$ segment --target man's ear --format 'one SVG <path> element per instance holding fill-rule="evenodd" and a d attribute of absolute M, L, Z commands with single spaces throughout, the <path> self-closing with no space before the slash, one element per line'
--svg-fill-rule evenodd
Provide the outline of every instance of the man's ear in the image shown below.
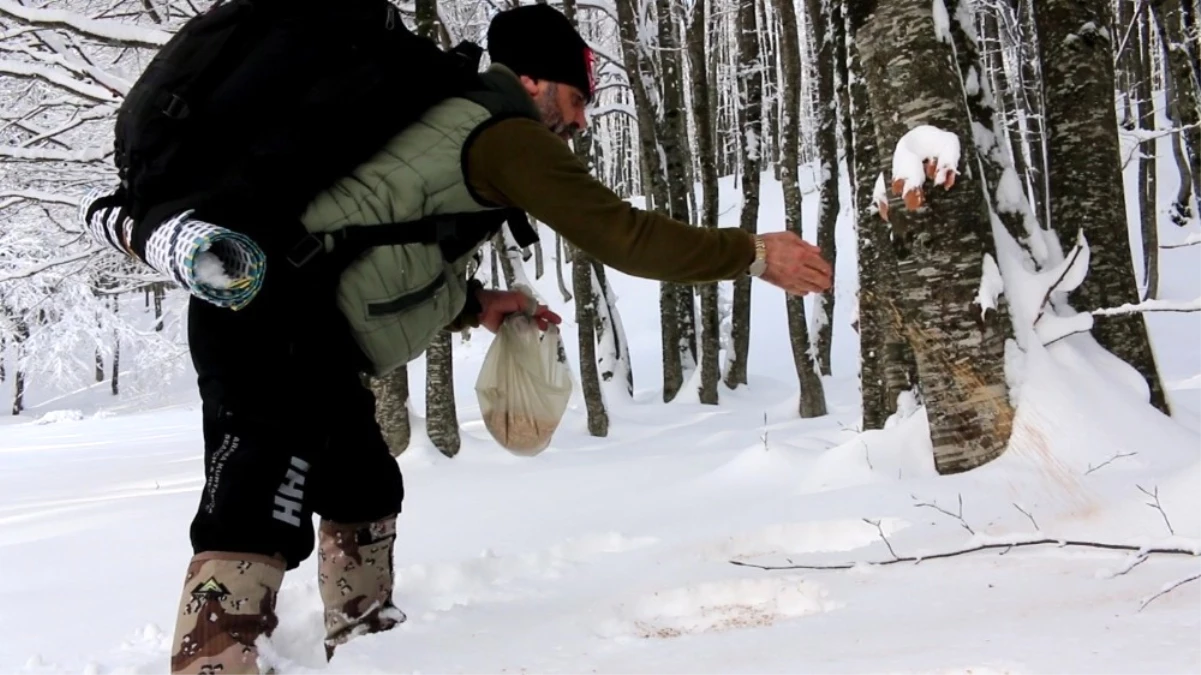
<path fill-rule="evenodd" d="M 525 75 L 521 75 L 519 78 L 524 88 L 531 97 L 537 97 L 540 92 L 541 87 L 540 87 L 538 82 L 531 78 Z"/>

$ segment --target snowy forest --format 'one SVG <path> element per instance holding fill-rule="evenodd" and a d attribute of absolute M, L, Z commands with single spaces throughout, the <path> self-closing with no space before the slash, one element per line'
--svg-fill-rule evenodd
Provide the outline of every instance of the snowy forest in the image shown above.
<path fill-rule="evenodd" d="M 921 672 L 925 673 L 1196 672 L 1201 648 L 1201 104 L 1201 7 L 1196 0 L 540 0 L 561 10 L 594 49 L 597 90 L 571 151 L 624 200 L 695 226 L 798 233 L 836 270 L 830 291 L 798 298 L 755 278 L 689 286 L 634 278 L 591 258 L 544 223 L 533 222 L 542 240 L 525 247 L 507 226 L 485 244 L 470 272 L 488 288 L 528 288 L 563 318 L 560 358 L 572 371 L 572 399 L 547 451 L 532 457 L 507 452 L 488 434 L 473 387 L 494 337 L 486 328 L 441 333 L 424 354 L 383 378 L 364 378 L 389 449 L 404 473 L 404 508 L 395 531 L 396 603 L 409 617 L 393 631 L 358 637 L 327 664 L 316 555 L 283 581 L 276 632 L 258 645 L 271 672 Z M 159 48 L 212 0 L 0 0 L 0 570 L 0 672 L 166 672 L 193 515 L 208 483 L 196 374 L 188 350 L 188 288 L 98 240 L 80 216 L 89 194 L 115 187 L 114 132 L 117 110 Z M 445 48 L 484 38 L 497 11 L 536 0 L 391 0 L 408 27 Z"/>
<path fill-rule="evenodd" d="M 1085 331 L 1144 376 L 1151 406 L 1170 412 L 1141 311 L 1196 311 L 1198 302 L 1159 296 L 1160 250 L 1197 245 L 1201 138 L 1197 10 L 1190 0 L 1071 2 L 1055 0 L 735 1 L 565 0 L 560 6 L 599 54 L 599 90 L 588 130 L 574 141 L 575 152 L 617 193 L 701 227 L 718 223 L 717 178 L 731 175 L 742 194 L 741 227 L 758 228 L 761 175 L 773 175 L 783 189 L 783 228 L 802 231 L 802 189 L 819 196 L 813 238 L 833 263 L 840 212 L 857 241 L 857 273 L 818 298 L 785 300 L 801 417 L 822 416 L 828 410 L 821 377 L 830 375 L 835 303 L 850 303 L 860 353 L 861 429 L 880 429 L 905 394 L 926 408 L 939 469 L 951 472 L 975 467 L 1001 454 L 1012 431 L 1013 408 L 1006 387 L 1007 354 Z M 123 95 L 172 30 L 205 7 L 192 1 L 44 2 L 0 0 L 0 219 L 0 377 L 12 382 L 11 413 L 22 413 L 26 389 L 36 384 L 66 389 L 106 381 L 118 396 L 122 371 L 171 371 L 186 359 L 181 292 L 172 281 L 99 246 L 82 231 L 73 210 L 86 190 L 113 182 L 111 126 Z M 557 237 L 551 255 L 520 249 L 503 233 L 488 246 L 483 273 L 496 288 L 553 274 L 564 304 L 573 299 L 580 349 L 578 368 L 591 435 L 607 435 L 606 397 L 632 395 L 638 377 L 605 268 Z M 721 405 L 721 391 L 745 385 L 752 307 L 749 281 L 694 287 L 663 283 L 659 293 L 663 401 L 693 386 L 702 403 Z M 412 26 L 446 46 L 479 39 L 502 1 L 439 3 L 400 4 Z M 433 443 L 449 457 L 459 449 L 457 410 L 446 384 L 452 380 L 455 340 L 445 333 L 427 354 L 427 429 Z M 404 369 L 374 383 L 380 419 L 397 454 L 409 444 L 409 373 Z M 1020 273 L 1052 280 L 1035 301 L 1018 300 Z M 1188 236 L 1166 245 L 1158 240 L 1156 221 L 1163 212 Z M 1130 166 L 1137 176 L 1137 204 L 1123 204 L 1123 172 Z M 155 317 L 150 325 L 133 321 L 131 297 Z M 1179 186 L 1169 200 L 1155 187 L 1166 180 Z M 1129 238 L 1127 213 L 1140 219 Z"/>

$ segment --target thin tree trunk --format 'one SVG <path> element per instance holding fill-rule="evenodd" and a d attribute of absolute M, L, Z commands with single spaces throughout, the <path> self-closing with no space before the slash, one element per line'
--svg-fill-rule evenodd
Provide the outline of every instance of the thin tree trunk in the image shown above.
<path fill-rule="evenodd" d="M 1062 245 L 1076 240 L 1077 230 L 1082 228 L 1090 246 L 1090 270 L 1084 281 L 1071 296 L 1077 309 L 1090 310 L 1140 301 L 1128 237 L 1117 123 L 1113 111 L 1114 74 L 1113 47 L 1106 34 L 1091 27 L 1108 25 L 1110 13 L 1106 2 L 1098 0 L 1083 5 L 1075 0 L 1040 0 L 1034 3 L 1046 100 L 1051 223 Z M 1151 405 L 1168 414 L 1168 407 L 1142 313 L 1097 318 L 1093 333 L 1101 345 L 1137 369 L 1148 383 Z"/>
<path fill-rule="evenodd" d="M 1180 186 L 1172 207 L 1172 219 L 1177 225 L 1184 226 L 1191 220 L 1201 216 L 1197 211 L 1201 197 L 1201 130 L 1198 123 L 1201 116 L 1201 95 L 1195 61 L 1199 48 L 1195 41 L 1186 40 L 1185 24 L 1194 22 L 1196 17 L 1183 11 L 1188 5 L 1182 5 L 1181 0 L 1166 0 L 1151 4 L 1150 8 L 1160 37 L 1161 55 L 1165 64 L 1164 75 L 1168 117 L 1175 128 L 1184 130 L 1172 136 L 1174 155 L 1180 176 Z"/>
<path fill-rule="evenodd" d="M 643 181 L 648 207 L 659 208 L 670 208 L 670 201 L 660 154 L 661 147 L 654 123 L 654 112 L 648 92 L 654 85 L 649 59 L 642 51 L 638 32 L 637 13 L 637 0 L 617 0 L 615 4 L 623 57 L 635 102 L 639 125 L 641 160 L 646 168 Z M 683 365 L 679 348 L 681 337 L 679 330 L 677 293 L 667 284 L 661 284 L 660 293 L 661 342 L 663 370 L 663 400 L 667 402 L 673 399 L 683 384 Z"/>
<path fill-rule="evenodd" d="M 856 182 L 856 163 L 852 133 L 852 125 L 850 95 L 850 75 L 847 36 L 847 24 L 843 9 L 843 0 L 830 0 L 830 24 L 833 32 L 835 68 L 835 88 L 839 109 L 837 117 L 838 132 L 841 137 L 848 182 L 853 192 Z"/>
<path fill-rule="evenodd" d="M 1142 239 L 1144 299 L 1154 299 L 1158 297 L 1159 273 L 1158 269 L 1159 247 L 1158 235 L 1157 164 L 1157 141 L 1153 138 L 1141 142 L 1139 146 L 1139 188 L 1138 192 Z M 1150 23 L 1147 11 L 1142 11 L 1137 19 L 1137 41 L 1132 37 L 1128 49 L 1132 50 L 1131 62 L 1135 67 L 1135 90 L 1137 97 L 1138 128 L 1150 132 L 1158 132 L 1152 90 L 1152 82 L 1154 67 L 1150 57 L 1152 53 Z"/>
<path fill-rule="evenodd" d="M 573 296 L 567 287 L 563 270 L 563 262 L 566 252 L 567 243 L 563 241 L 562 236 L 556 233 L 555 240 L 555 261 L 557 278 L 559 289 L 563 297 L 563 303 L 571 302 Z M 494 280 L 494 288 L 496 283 Z M 495 260 L 495 253 L 493 255 Z"/>
<path fill-rule="evenodd" d="M 1028 39 L 1020 42 L 1020 57 L 1021 67 L 1019 71 L 1022 80 L 1018 89 L 1021 95 L 1019 105 L 1025 114 L 1023 118 L 1028 128 L 1032 193 L 1036 213 L 1043 227 L 1049 229 L 1051 218 L 1048 193 L 1050 189 L 1046 152 L 1047 132 L 1046 111 L 1037 46 L 1040 40 L 1035 31 L 1031 5 L 1034 0 L 1020 0 L 1015 24 L 1021 29 L 1013 37 L 1015 41 L 1026 35 Z"/>
<path fill-rule="evenodd" d="M 427 349 L 426 410 L 426 418 L 427 434 L 432 444 L 445 456 L 454 457 L 460 449 L 460 438 L 453 380 L 453 352 L 452 333 L 440 331 Z"/>
<path fill-rule="evenodd" d="M 165 298 L 166 286 L 164 282 L 155 282 L 153 285 L 153 295 L 155 323 L 155 331 L 160 333 L 163 329 L 164 316 L 163 309 L 163 302 Z"/>
<path fill-rule="evenodd" d="M 833 77 L 835 69 L 833 37 L 834 33 L 830 26 L 829 5 L 831 0 L 807 0 L 807 4 L 817 63 L 816 71 L 813 75 L 817 92 L 816 117 L 815 121 L 819 172 L 818 179 L 820 196 L 817 220 L 817 244 L 822 250 L 822 255 L 834 266 L 836 259 L 835 230 L 840 209 L 839 188 L 839 172 L 837 154 L 837 125 Z M 821 373 L 827 376 L 831 374 L 830 358 L 832 339 L 832 318 L 834 310 L 835 285 L 825 292 L 814 296 L 812 324 L 816 339 L 817 358 Z M 799 212 L 797 226 L 799 231 Z"/>
<path fill-rule="evenodd" d="M 999 456 L 1008 444 L 1013 418 L 1004 374 L 1004 332 L 981 318 L 981 307 L 976 304 L 984 256 L 995 255 L 987 205 L 975 166 L 972 128 L 948 44 L 937 37 L 931 3 L 926 0 L 892 0 L 864 13 L 866 19 L 856 41 L 863 59 L 870 102 L 882 150 L 891 150 L 913 128 L 924 123 L 954 134 L 960 141 L 961 157 L 953 189 L 918 187 L 929 208 L 908 212 L 896 198 L 888 214 L 894 230 L 911 242 L 897 264 L 903 299 L 891 312 L 896 324 L 914 348 L 937 470 L 942 474 L 971 470 Z"/>
<path fill-rule="evenodd" d="M 25 320 L 20 317 L 13 317 L 10 313 L 10 319 L 12 319 L 15 326 L 15 331 L 13 337 L 13 360 L 14 382 L 14 395 L 12 409 L 12 415 L 17 416 L 24 410 L 24 399 L 26 388 L 26 373 L 22 361 L 24 344 L 29 337 L 29 329 Z"/>
<path fill-rule="evenodd" d="M 706 0 L 696 0 L 688 33 L 688 55 L 691 62 L 693 106 L 697 131 L 697 143 L 702 189 L 702 214 L 700 220 L 700 226 L 716 227 L 718 218 L 718 179 L 715 161 L 715 147 L 713 135 L 713 98 L 707 73 L 706 40 L 709 24 Z M 718 283 L 707 283 L 700 286 L 702 335 L 700 342 L 701 383 L 698 397 L 702 404 L 715 405 L 719 403 L 718 384 L 720 380 L 720 321 L 718 305 Z"/>
<path fill-rule="evenodd" d="M 579 341 L 579 366 L 581 374 L 581 385 L 587 412 L 587 424 L 590 435 L 597 437 L 607 437 L 609 422 L 598 376 L 595 325 L 598 299 L 593 290 L 592 268 L 587 253 L 575 248 L 573 256 L 573 278 L 576 301 L 575 310 Z"/>
<path fill-rule="evenodd" d="M 741 127 L 742 167 L 742 192 L 743 202 L 739 225 L 748 232 L 757 232 L 760 178 L 762 167 L 762 123 L 763 87 L 755 4 L 754 0 L 740 0 L 738 16 L 739 54 L 738 60 L 740 72 L 737 82 L 740 97 L 739 106 L 743 114 L 743 123 Z M 732 389 L 747 382 L 747 364 L 749 352 L 751 304 L 751 279 L 745 276 L 734 281 L 732 329 L 733 355 L 726 374 L 726 385 Z"/>
<path fill-rule="evenodd" d="M 376 399 L 375 416 L 392 457 L 398 456 L 407 449 L 411 440 L 411 424 L 408 406 L 409 400 L 409 385 L 407 364 L 380 378 L 371 378 L 370 387 Z"/>
<path fill-rule="evenodd" d="M 114 327 L 113 337 L 114 345 L 111 374 L 111 392 L 114 396 L 119 395 L 120 353 L 120 337 L 118 328 Z M 111 305 L 114 317 L 118 316 L 119 310 L 119 295 L 115 294 L 110 297 Z"/>
<path fill-rule="evenodd" d="M 782 158 L 779 166 L 784 199 L 785 215 L 784 228 L 800 236 L 802 232 L 802 195 L 798 181 L 799 159 L 799 127 L 801 66 L 799 38 L 794 0 L 779 0 L 778 5 L 782 27 L 781 54 L 784 81 L 799 85 L 784 87 L 781 117 L 782 145 Z M 803 297 L 787 295 L 785 299 L 792 354 L 800 391 L 798 411 L 802 419 L 826 415 L 827 409 L 823 387 L 812 351 Z M 823 189 L 828 188 L 829 183 L 823 183 Z M 811 0 L 810 9 L 816 4 Z"/>
<path fill-rule="evenodd" d="M 688 194 L 691 190 L 686 168 L 691 162 L 687 150 L 682 71 L 682 52 L 674 25 L 673 0 L 656 0 L 661 78 L 661 93 L 662 109 L 658 115 L 659 125 L 656 131 L 665 165 L 668 202 L 664 205 L 671 217 L 682 222 L 689 221 Z M 691 285 L 663 283 L 663 294 L 675 294 L 670 302 L 674 308 L 675 330 L 678 342 L 675 347 L 679 353 L 681 383 L 696 366 L 697 352 L 693 289 Z M 678 390 L 678 385 L 667 399 L 673 398 Z"/>

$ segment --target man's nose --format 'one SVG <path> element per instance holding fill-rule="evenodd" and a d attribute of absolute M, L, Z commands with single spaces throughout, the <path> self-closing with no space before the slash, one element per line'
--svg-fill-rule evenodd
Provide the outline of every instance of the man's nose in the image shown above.
<path fill-rule="evenodd" d="M 574 121 L 580 130 L 586 129 L 588 125 L 586 110 L 587 109 L 581 108 L 577 110 L 576 117 Z"/>

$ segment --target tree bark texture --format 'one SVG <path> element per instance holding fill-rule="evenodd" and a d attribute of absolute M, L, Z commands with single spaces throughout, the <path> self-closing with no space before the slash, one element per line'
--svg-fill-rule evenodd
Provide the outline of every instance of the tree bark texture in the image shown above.
<path fill-rule="evenodd" d="M 1109 25 L 1108 0 L 1040 0 L 1034 4 L 1046 103 L 1050 211 L 1051 225 L 1061 244 L 1074 241 L 1081 228 L 1090 245 L 1090 269 L 1083 283 L 1070 295 L 1075 307 L 1083 311 L 1140 302 L 1128 236 L 1117 124 L 1113 106 L 1114 84 L 1113 47 L 1107 33 L 1099 29 Z M 1147 382 L 1152 405 L 1167 414 L 1168 408 L 1142 313 L 1097 318 L 1093 333 L 1101 345 L 1137 369 Z"/>
<path fill-rule="evenodd" d="M 1159 243 L 1158 239 L 1157 140 L 1149 139 L 1139 143 L 1138 158 L 1138 191 L 1143 255 L 1142 264 L 1144 291 L 1141 297 L 1146 300 L 1158 297 L 1158 263 Z M 1135 68 L 1134 78 L 1137 103 L 1138 127 L 1150 132 L 1158 131 L 1152 89 L 1154 67 L 1151 61 L 1151 33 L 1149 29 L 1149 14 L 1143 9 L 1137 19 L 1138 25 L 1127 49 L 1133 49 L 1131 61 Z"/>
<path fill-rule="evenodd" d="M 398 456 L 407 449 L 411 439 L 411 422 L 408 408 L 409 396 L 408 369 L 405 365 L 380 378 L 371 378 L 370 387 L 376 399 L 375 417 L 392 457 Z"/>
<path fill-rule="evenodd" d="M 749 232 L 757 232 L 759 205 L 760 176 L 762 169 L 762 122 L 763 86 L 755 4 L 754 0 L 739 0 L 738 8 L 739 80 L 738 85 L 743 121 L 740 129 L 742 156 L 742 190 L 743 202 L 739 225 Z M 734 282 L 732 322 L 732 357 L 726 375 L 726 385 L 732 389 L 747 382 L 747 366 L 750 336 L 751 300 L 751 278 L 743 276 Z"/>
<path fill-rule="evenodd" d="M 575 316 L 578 329 L 579 351 L 579 366 L 581 374 L 581 386 L 587 413 L 587 424 L 590 435 L 597 437 L 607 437 L 609 422 L 598 375 L 598 364 L 595 329 L 598 299 L 594 290 L 591 261 L 584 251 L 576 248 L 573 253 L 572 273 L 575 298 Z"/>
<path fill-rule="evenodd" d="M 445 456 L 454 457 L 460 449 L 460 438 L 453 380 L 453 353 L 452 333 L 441 330 L 427 349 L 426 354 L 427 364 L 426 397 L 427 434 L 432 444 Z"/>
<path fill-rule="evenodd" d="M 655 111 L 648 93 L 655 90 L 650 57 L 642 52 L 637 21 L 640 0 L 615 0 L 623 59 L 635 102 L 639 128 L 641 159 L 646 168 L 644 184 L 648 208 L 670 208 L 670 200 L 665 178 L 665 169 L 659 153 L 660 145 L 655 123 Z M 661 341 L 663 369 L 663 400 L 667 402 L 673 399 L 683 384 L 683 364 L 680 357 L 680 343 L 678 299 L 679 294 L 666 284 L 662 284 L 660 292 Z"/>
<path fill-rule="evenodd" d="M 936 470 L 943 474 L 967 471 L 997 458 L 1006 448 L 1014 419 L 1004 376 L 1004 333 L 983 316 L 976 303 L 984 255 L 995 255 L 987 206 L 974 166 L 975 158 L 970 121 L 948 44 L 937 39 L 931 3 L 925 0 L 889 0 L 868 11 L 856 41 L 862 55 L 870 102 L 881 148 L 889 152 L 913 128 L 924 123 L 954 134 L 960 139 L 961 159 L 953 189 L 922 185 L 923 207 L 910 212 L 894 197 L 888 214 L 894 230 L 906 238 L 907 246 L 897 262 L 903 301 L 890 309 L 899 331 L 907 337 L 915 353 L 922 395 L 928 416 Z"/>
<path fill-rule="evenodd" d="M 696 129 L 697 152 L 702 189 L 702 206 L 699 227 L 716 227 L 718 219 L 718 179 L 716 167 L 713 121 L 713 103 L 707 71 L 706 44 L 709 23 L 706 0 L 696 0 L 688 30 L 688 53 L 692 76 L 693 111 Z M 700 354 L 701 382 L 698 396 L 702 404 L 715 405 L 719 403 L 718 385 L 721 376 L 719 359 L 720 345 L 720 321 L 718 305 L 718 283 L 708 283 L 700 286 L 701 321 Z"/>
<path fill-rule="evenodd" d="M 803 298 L 787 294 L 785 299 L 792 355 L 800 389 L 798 412 L 803 419 L 825 415 L 827 411 L 823 385 L 819 373 L 819 366 L 813 354 Z M 783 87 L 783 104 L 780 118 L 782 142 L 782 158 L 779 166 L 785 206 L 785 228 L 800 236 L 802 232 L 802 195 L 799 184 L 798 172 L 799 168 L 800 86 Z M 784 81 L 798 84 L 801 80 L 800 44 L 794 0 L 779 0 L 778 5 L 782 26 L 781 43 L 780 47 Z M 811 10 L 818 0 L 810 0 L 809 5 Z M 823 182 L 822 189 L 828 188 L 829 182 Z M 829 141 L 833 141 L 833 125 Z M 817 302 L 820 311 L 820 298 Z"/>
<path fill-rule="evenodd" d="M 896 262 L 888 224 L 877 214 L 872 193 L 878 176 L 889 170 L 889 164 L 882 161 L 856 37 L 866 16 L 859 14 L 866 8 L 853 4 L 848 6 L 846 21 L 851 40 L 848 45 L 848 60 L 854 79 L 849 88 L 852 114 L 855 166 L 854 201 L 856 206 L 859 288 L 857 328 L 860 340 L 860 381 L 862 408 L 862 430 L 883 429 L 888 417 L 895 413 L 898 394 L 913 388 L 916 383 L 916 364 L 907 340 L 896 329 L 890 309 L 901 301 L 896 273 Z"/>
<path fill-rule="evenodd" d="M 1201 217 L 1197 210 L 1201 203 L 1201 116 L 1201 75 L 1195 62 L 1201 47 L 1196 42 L 1196 32 L 1192 42 L 1187 38 L 1189 25 L 1195 29 L 1197 8 L 1188 6 L 1188 0 L 1163 0 L 1151 3 L 1150 10 L 1161 39 L 1163 59 L 1165 63 L 1165 87 L 1168 105 L 1168 116 L 1176 129 L 1184 129 L 1181 133 L 1173 135 L 1173 147 L 1181 177 L 1180 187 L 1172 208 L 1172 219 L 1178 225 L 1184 226 L 1191 219 Z"/>
<path fill-rule="evenodd" d="M 816 71 L 812 75 L 817 94 L 815 123 L 819 172 L 818 179 L 820 197 L 817 218 L 817 245 L 821 248 L 823 256 L 834 266 L 836 260 L 835 229 L 840 209 L 837 123 L 834 83 L 835 64 L 834 33 L 831 27 L 830 6 L 832 0 L 806 0 L 817 63 Z M 814 296 L 812 330 L 814 334 L 819 367 L 823 375 L 831 375 L 830 358 L 832 339 L 832 320 L 836 287 L 832 285 L 826 292 Z"/>

